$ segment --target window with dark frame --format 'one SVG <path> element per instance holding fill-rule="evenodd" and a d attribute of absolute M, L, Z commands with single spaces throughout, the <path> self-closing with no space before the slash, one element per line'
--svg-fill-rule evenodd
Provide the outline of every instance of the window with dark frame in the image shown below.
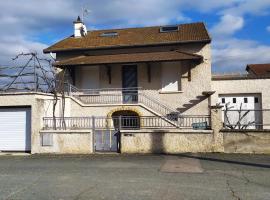
<path fill-rule="evenodd" d="M 118 36 L 118 33 L 116 32 L 105 32 L 100 35 L 102 37 L 109 37 Z"/>
<path fill-rule="evenodd" d="M 177 26 L 162 26 L 164 27 L 160 27 L 160 31 L 161 33 L 164 32 L 174 32 L 179 30 L 179 27 Z"/>
<path fill-rule="evenodd" d="M 225 98 L 222 98 L 222 102 L 224 105 L 225 101 Z"/>
<path fill-rule="evenodd" d="M 254 103 L 258 103 L 259 101 L 258 97 L 255 97 L 254 99 Z"/>
<path fill-rule="evenodd" d="M 233 98 L 233 103 L 236 103 L 236 98 Z"/>
<path fill-rule="evenodd" d="M 248 103 L 248 99 L 246 98 L 244 98 L 244 103 Z"/>

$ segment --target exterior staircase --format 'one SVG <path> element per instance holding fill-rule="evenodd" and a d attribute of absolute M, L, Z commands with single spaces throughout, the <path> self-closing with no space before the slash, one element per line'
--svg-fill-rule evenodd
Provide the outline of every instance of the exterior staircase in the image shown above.
<path fill-rule="evenodd" d="M 87 89 L 79 89 L 72 85 L 69 85 L 67 92 L 69 96 L 72 96 L 81 102 L 85 104 L 139 104 L 144 105 L 147 109 L 152 111 L 166 121 L 176 127 L 179 127 L 179 123 L 178 119 L 180 112 L 174 109 L 167 105 L 163 102 L 156 99 L 151 96 L 151 94 L 146 91 L 139 88 L 133 88 L 125 89 L 119 88 L 113 89 L 101 89 L 97 90 Z M 123 90 L 126 93 L 129 100 L 123 102 Z"/>
<path fill-rule="evenodd" d="M 164 126 L 168 125 L 177 128 L 182 128 L 186 127 L 191 128 L 210 125 L 210 120 L 209 116 L 203 115 L 182 115 L 182 113 L 187 110 L 191 107 L 199 103 L 214 93 L 211 91 L 206 91 L 202 93 L 202 95 L 196 97 L 195 99 L 191 100 L 181 108 L 174 109 L 172 108 L 164 102 L 156 99 L 153 96 L 149 91 L 138 88 L 126 88 L 94 89 L 79 89 L 72 85 L 68 85 L 67 90 L 66 89 L 68 95 L 71 96 L 80 102 L 84 104 L 98 105 L 111 104 L 122 104 L 126 105 L 131 104 L 139 105 L 143 107 L 151 112 L 160 119 L 165 122 Z M 163 122 L 158 122 L 161 124 Z"/>

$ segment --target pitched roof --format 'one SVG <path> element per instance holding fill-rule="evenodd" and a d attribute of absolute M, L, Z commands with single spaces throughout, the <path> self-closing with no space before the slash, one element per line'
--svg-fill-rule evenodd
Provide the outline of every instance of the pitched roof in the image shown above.
<path fill-rule="evenodd" d="M 268 74 L 269 76 L 270 72 L 270 63 L 266 64 L 248 64 L 246 68 L 246 69 L 249 73 L 251 72 L 255 75 L 266 75 Z"/>
<path fill-rule="evenodd" d="M 108 48 L 122 47 L 139 46 L 155 45 L 172 44 L 194 42 L 210 42 L 211 40 L 206 28 L 203 23 L 191 23 L 189 24 L 184 24 L 178 25 L 179 29 L 178 31 L 166 32 L 160 32 L 160 26 L 151 27 L 135 28 L 118 29 L 104 30 L 100 30 L 88 31 L 88 34 L 84 37 L 76 38 L 72 36 L 62 40 L 51 46 L 45 49 L 44 48 L 44 53 L 64 51 L 71 50 L 83 50 L 87 49 Z M 101 36 L 102 33 L 108 33 L 110 32 L 115 32 L 119 35 L 115 36 L 107 37 Z"/>
<path fill-rule="evenodd" d="M 61 61 L 56 62 L 54 65 L 59 67 L 64 66 L 72 66 L 87 65 L 108 64 L 115 64 L 146 62 L 168 61 L 187 60 L 201 60 L 202 58 L 201 56 L 193 54 L 177 51 L 170 51 L 166 52 L 158 52 L 140 53 L 118 54 L 103 55 L 93 56 L 79 56 Z"/>

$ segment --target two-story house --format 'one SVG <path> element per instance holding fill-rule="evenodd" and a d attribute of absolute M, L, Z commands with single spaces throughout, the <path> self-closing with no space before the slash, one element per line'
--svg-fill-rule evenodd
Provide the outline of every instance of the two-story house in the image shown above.
<path fill-rule="evenodd" d="M 74 23 L 74 34 L 45 49 L 43 53 L 56 53 L 56 59 L 55 66 L 65 74 L 65 81 L 69 83 L 68 94 L 82 104 L 82 108 L 70 106 L 69 117 L 76 117 L 103 116 L 109 118 L 123 117 L 121 122 L 114 121 L 114 126 L 141 128 L 145 126 L 156 128 L 152 122 L 146 117 L 160 117 L 165 125 L 159 124 L 159 130 L 166 126 L 174 126 L 180 128 L 194 128 L 207 129 L 211 126 L 208 118 L 211 92 L 211 55 L 210 44 L 211 40 L 204 23 L 196 23 L 167 26 L 158 26 L 150 27 L 86 31 L 85 24 L 78 18 Z M 189 121 L 183 120 L 183 116 L 190 116 Z M 96 134 L 96 140 L 103 136 Z"/>
<path fill-rule="evenodd" d="M 211 104 L 210 97 L 213 93 L 211 89 L 211 40 L 204 23 L 195 23 L 164 26 L 87 31 L 85 26 L 79 17 L 74 23 L 74 34 L 45 49 L 43 53 L 56 53 L 56 60 L 54 65 L 58 72 L 59 79 L 57 83 L 65 83 L 65 96 L 59 93 L 57 102 L 55 96 L 49 93 L 41 93 L 37 91 L 2 93 L 0 100 L 0 117 L 5 118 L 3 125 L 7 124 L 6 129 L 0 130 L 0 151 L 30 151 L 34 153 L 91 153 L 97 151 L 119 151 L 127 153 L 171 152 L 191 152 L 212 151 L 213 142 L 217 137 L 213 134 L 209 108 Z M 18 124 L 13 126 L 8 124 Z"/>

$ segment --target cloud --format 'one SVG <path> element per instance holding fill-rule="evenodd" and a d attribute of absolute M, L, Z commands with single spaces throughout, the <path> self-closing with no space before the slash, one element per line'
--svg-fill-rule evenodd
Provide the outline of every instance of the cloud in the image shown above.
<path fill-rule="evenodd" d="M 222 13 L 236 15 L 243 15 L 247 14 L 254 15 L 265 15 L 269 14 L 270 2 L 269 0 L 240 0 L 232 6 L 223 10 Z"/>
<path fill-rule="evenodd" d="M 247 64 L 258 63 L 270 63 L 270 54 L 264 53 L 270 51 L 270 46 L 263 44 L 253 40 L 248 40 L 236 38 L 235 34 L 239 31 L 244 27 L 244 16 L 237 16 L 229 14 L 224 14 L 220 19 L 218 23 L 209 30 L 213 34 L 212 50 L 212 54 L 213 60 L 212 65 L 216 67 L 212 69 L 215 72 L 243 72 Z"/>
<path fill-rule="evenodd" d="M 0 15 L 0 25 L 1 29 L 0 36 L 0 65 L 12 65 L 11 58 L 17 54 L 23 52 L 33 51 L 42 52 L 42 49 L 51 44 L 60 38 L 73 34 L 73 25 L 72 23 L 81 12 L 82 7 L 90 9 L 91 13 L 86 18 L 86 24 L 92 29 L 96 27 L 101 28 L 142 26 L 170 24 L 172 21 L 177 23 L 191 20 L 179 10 L 180 1 L 148 0 L 120 0 L 112 1 L 108 0 L 98 1 L 90 0 L 92 1 L 83 0 L 79 1 L 75 0 L 50 0 L 42 1 L 30 0 L 19 2 L 16 0 L 11 0 L 7 1 L 0 1 L 1 12 Z"/>
<path fill-rule="evenodd" d="M 98 1 L 92 0 L 48 0 L 44 1 L 30 0 L 21 1 L 15 0 L 0 1 L 1 12 L 0 15 L 0 65 L 7 64 L 12 64 L 11 58 L 18 53 L 23 52 L 34 51 L 41 52 L 44 48 L 62 38 L 72 34 L 73 30 L 72 21 L 80 14 L 82 7 L 90 9 L 91 13 L 85 18 L 88 29 L 96 29 L 128 27 L 159 25 L 194 21 L 189 13 L 205 13 L 210 14 L 214 17 L 219 16 L 220 18 L 218 22 L 212 22 L 210 30 L 214 39 L 213 42 L 213 66 L 217 66 L 217 69 L 227 69 L 229 64 L 233 69 L 246 64 L 245 62 L 255 62 L 266 61 L 269 57 L 262 51 L 269 50 L 268 46 L 260 44 L 255 41 L 236 39 L 234 35 L 238 31 L 242 29 L 245 24 L 245 15 L 267 15 L 270 7 L 270 0 L 228 0 L 224 1 L 210 0 L 113 0 L 102 0 Z M 259 57 L 259 53 L 264 54 Z M 254 48 L 257 52 L 253 52 Z"/>
<path fill-rule="evenodd" d="M 243 40 L 232 38 L 228 38 L 223 40 L 215 41 L 213 48 L 213 52 L 212 50 L 213 58 L 213 65 L 216 66 L 214 70 L 215 72 L 220 71 L 243 71 L 247 64 L 258 63 L 270 63 L 270 54 L 265 53 L 270 51 L 270 46 L 265 45 L 251 40 Z"/>
<path fill-rule="evenodd" d="M 42 2 L 38 1 L 29 0 L 22 3 L 14 0 L 8 1 L 0 1 L 1 12 L 0 15 L 0 25 L 1 29 L 0 36 L 0 65 L 15 65 L 11 58 L 15 57 L 18 53 L 25 52 L 25 53 L 32 52 L 39 52 L 42 56 L 42 50 L 48 45 L 43 41 L 36 39 L 38 38 L 47 31 L 48 32 L 53 31 L 60 28 L 58 26 L 62 24 L 66 21 L 71 19 L 70 15 L 75 14 L 74 10 L 72 8 L 72 4 L 70 4 L 66 1 L 56 0 L 54 4 L 51 0 Z M 69 10 L 69 12 L 63 12 L 63 10 Z"/>
<path fill-rule="evenodd" d="M 18 63 L 14 63 L 12 60 L 16 55 L 23 52 L 26 53 L 32 52 L 36 52 L 40 55 L 42 55 L 42 49 L 46 48 L 48 46 L 47 45 L 42 43 L 29 40 L 19 35 L 14 36 L 2 37 L 0 40 L 0 65 L 9 66 L 15 64 L 20 64 L 24 63 L 24 60 L 19 60 L 22 62 Z"/>
<path fill-rule="evenodd" d="M 212 34 L 217 37 L 231 35 L 235 33 L 237 31 L 243 28 L 244 24 L 244 21 L 242 17 L 225 14 L 227 15 L 222 16 L 220 22 L 214 26 L 211 30 Z"/>
<path fill-rule="evenodd" d="M 245 39 L 238 38 L 234 35 L 244 27 L 245 23 L 244 19 L 246 15 L 265 15 L 269 14 L 267 9 L 270 8 L 270 2 L 265 0 L 250 1 L 244 0 L 239 0 L 239 1 L 225 9 L 220 12 L 221 16 L 219 22 L 210 29 L 210 32 L 213 34 L 212 53 L 213 60 L 212 65 L 216 67 L 212 70 L 215 72 L 221 72 L 219 71 L 228 72 L 228 71 L 235 72 L 243 72 L 247 64 L 256 63 L 270 63 L 270 55 L 265 52 L 270 52 L 270 46 L 266 44 L 261 43 L 257 41 Z"/>

